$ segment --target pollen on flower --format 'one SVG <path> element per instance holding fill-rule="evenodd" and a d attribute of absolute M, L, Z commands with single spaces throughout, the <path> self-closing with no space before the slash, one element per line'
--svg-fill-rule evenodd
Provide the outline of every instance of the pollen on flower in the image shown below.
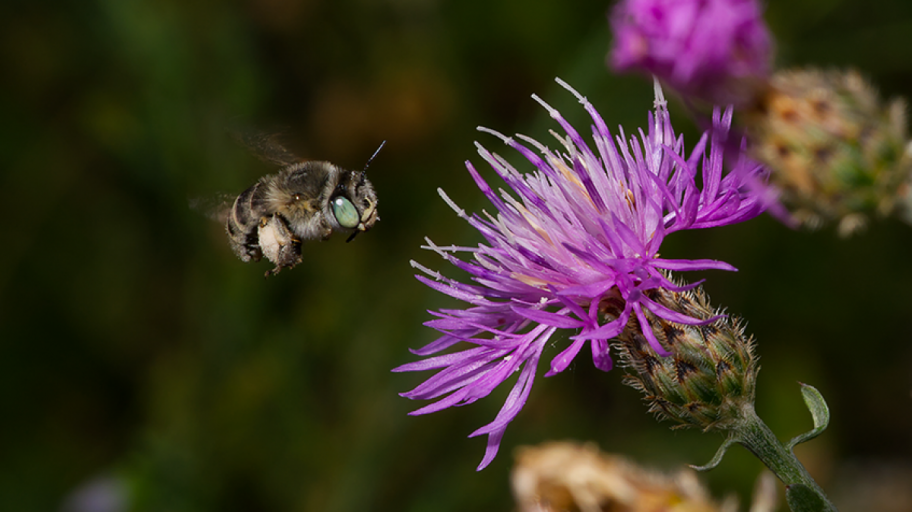
<path fill-rule="evenodd" d="M 559 169 L 564 179 L 573 184 L 578 188 L 581 193 L 588 197 L 591 202 L 592 199 L 586 191 L 584 186 L 580 180 L 574 175 L 572 170 L 566 166 L 562 161 L 555 160 L 551 163 L 558 169 Z"/>
<path fill-rule="evenodd" d="M 549 285 L 552 285 L 556 283 L 551 282 L 538 278 L 530 276 L 516 272 L 512 274 L 513 278 L 521 282 L 530 286 L 544 290 L 546 290 Z"/>
<path fill-rule="evenodd" d="M 554 244 L 546 230 L 540 225 L 533 214 L 523 205 L 510 198 L 509 201 L 520 213 L 523 217 L 541 237 L 544 241 L 553 246 Z"/>
<path fill-rule="evenodd" d="M 631 190 L 627 189 L 625 195 L 624 193 L 624 198 L 628 205 L 631 210 L 636 210 L 636 198 Z"/>

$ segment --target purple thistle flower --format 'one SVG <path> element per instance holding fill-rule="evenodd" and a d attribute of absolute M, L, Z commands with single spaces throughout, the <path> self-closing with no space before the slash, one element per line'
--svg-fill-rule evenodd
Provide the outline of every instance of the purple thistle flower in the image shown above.
<path fill-rule="evenodd" d="M 527 146 L 489 129 L 479 128 L 500 138 L 537 167 L 535 172 L 521 174 L 502 158 L 476 143 L 480 155 L 520 198 L 492 190 L 469 161 L 465 164 L 477 185 L 497 209 L 497 215 L 468 215 L 439 190 L 445 201 L 484 236 L 487 242 L 474 247 L 441 247 L 428 240 L 426 247 L 472 276 L 473 284 L 460 283 L 413 261 L 411 265 L 427 275 L 415 276 L 432 288 L 469 304 L 468 308 L 431 311 L 436 318 L 424 324 L 443 333 L 439 339 L 412 353 L 429 358 L 400 366 L 392 371 L 440 370 L 403 397 L 437 401 L 411 413 L 424 414 L 477 401 L 518 371 L 519 376 L 496 419 L 469 436 L 488 434 L 487 450 L 478 470 L 488 465 L 497 453 L 504 431 L 527 400 L 544 347 L 558 329 L 578 330 L 569 346 L 552 359 L 546 377 L 562 372 L 588 341 L 595 367 L 607 372 L 613 367 L 608 342 L 622 331 L 633 314 L 645 325 L 645 311 L 681 324 L 704 324 L 716 318 L 701 321 L 672 311 L 649 298 L 645 292 L 659 288 L 680 292 L 698 285 L 678 286 L 667 277 L 666 271 L 715 269 L 736 270 L 727 263 L 710 260 L 677 260 L 658 257 L 663 237 L 676 231 L 727 225 L 752 218 L 763 211 L 765 203 L 749 184 L 765 174 L 764 168 L 740 154 L 733 171 L 723 176 L 723 155 L 733 110 L 714 111 L 712 134 L 704 134 L 689 157 L 685 157 L 682 138 L 674 134 L 661 89 L 656 81 L 655 113 L 648 114 L 649 130 L 627 140 L 622 128 L 616 142 L 593 105 L 559 78 L 557 82 L 574 94 L 591 117 L 594 150 L 557 111 L 533 94 L 567 135 L 553 133 L 563 147 L 563 152 L 553 151 L 529 137 L 517 135 Z M 648 327 L 643 331 L 655 352 L 667 355 Z M 467 342 L 469 348 L 434 356 L 460 342 Z M 453 252 L 472 252 L 474 261 L 457 259 Z M 622 312 L 616 319 L 604 318 L 608 308 Z M 705 147 L 711 138 L 709 155 Z"/>
<path fill-rule="evenodd" d="M 762 17 L 761 9 L 755 0 L 623 0 L 613 9 L 611 23 L 614 34 L 614 46 L 610 55 L 610 63 L 617 72 L 635 69 L 657 76 L 685 95 L 695 96 L 719 104 L 744 104 L 750 101 L 757 90 L 767 79 L 770 72 L 772 49 L 771 37 Z"/>

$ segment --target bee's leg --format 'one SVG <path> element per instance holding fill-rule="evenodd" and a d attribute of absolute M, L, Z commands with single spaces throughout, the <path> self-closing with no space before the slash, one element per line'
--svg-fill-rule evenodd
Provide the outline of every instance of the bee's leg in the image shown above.
<path fill-rule="evenodd" d="M 302 262 L 301 253 L 301 245 L 299 241 L 290 238 L 289 242 L 282 246 L 279 250 L 276 265 L 285 268 L 292 268 Z"/>
<path fill-rule="evenodd" d="M 326 222 L 324 222 L 322 226 L 321 233 L 321 237 L 324 241 L 329 239 L 333 233 L 333 229 L 331 225 L 330 225 Z"/>
<path fill-rule="evenodd" d="M 276 215 L 271 218 L 260 228 L 261 244 L 270 261 L 277 265 L 274 269 L 266 273 L 267 277 L 277 273 L 284 268 L 292 268 L 301 262 L 300 242 L 288 228 L 287 224 L 282 217 Z"/>

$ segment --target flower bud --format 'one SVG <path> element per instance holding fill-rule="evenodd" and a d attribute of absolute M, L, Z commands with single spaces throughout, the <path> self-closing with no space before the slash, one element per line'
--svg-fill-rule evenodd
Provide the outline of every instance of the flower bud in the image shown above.
<path fill-rule="evenodd" d="M 721 315 L 710 306 L 708 299 L 701 291 L 672 292 L 666 289 L 657 289 L 649 292 L 649 298 L 669 310 L 708 322 L 701 325 L 685 325 L 672 322 L 645 310 L 645 317 L 659 343 L 671 355 L 662 357 L 653 350 L 640 327 L 637 318 L 633 315 L 615 344 L 622 364 L 635 372 L 626 376 L 625 383 L 643 392 L 652 412 L 662 419 L 668 419 L 677 423 L 676 427 L 698 427 L 705 431 L 729 429 L 741 420 L 745 409 L 753 407 L 756 377 L 759 368 L 753 350 L 753 340 L 745 336 L 740 322 Z"/>
<path fill-rule="evenodd" d="M 780 190 L 782 199 L 798 221 L 814 229 L 828 221 L 838 221 L 840 234 L 846 236 L 863 227 L 870 214 L 889 215 L 897 208 L 903 184 L 912 170 L 912 160 L 906 152 L 905 106 L 899 99 L 884 107 L 873 87 L 854 71 L 791 70 L 777 73 L 772 77 L 768 91 L 760 100 L 758 108 L 747 116 L 747 124 L 759 158 L 772 169 L 772 181 Z"/>

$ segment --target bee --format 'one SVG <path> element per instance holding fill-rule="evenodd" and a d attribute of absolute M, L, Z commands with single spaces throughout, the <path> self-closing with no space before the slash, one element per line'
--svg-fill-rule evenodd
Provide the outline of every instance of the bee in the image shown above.
<path fill-rule="evenodd" d="M 264 176 L 236 197 L 223 202 L 211 216 L 224 223 L 232 251 L 244 262 L 260 261 L 264 256 L 276 266 L 265 273 L 266 278 L 286 268 L 292 268 L 302 262 L 301 249 L 302 242 L 327 239 L 335 232 L 349 233 L 349 242 L 358 234 L 368 230 L 379 220 L 377 209 L 377 195 L 365 172 L 370 162 L 384 145 L 380 146 L 361 171 L 346 170 L 327 161 L 304 161 L 280 145 L 272 135 L 254 134 L 234 134 L 239 142 L 251 149 L 260 159 L 283 166 L 278 172 Z"/>

